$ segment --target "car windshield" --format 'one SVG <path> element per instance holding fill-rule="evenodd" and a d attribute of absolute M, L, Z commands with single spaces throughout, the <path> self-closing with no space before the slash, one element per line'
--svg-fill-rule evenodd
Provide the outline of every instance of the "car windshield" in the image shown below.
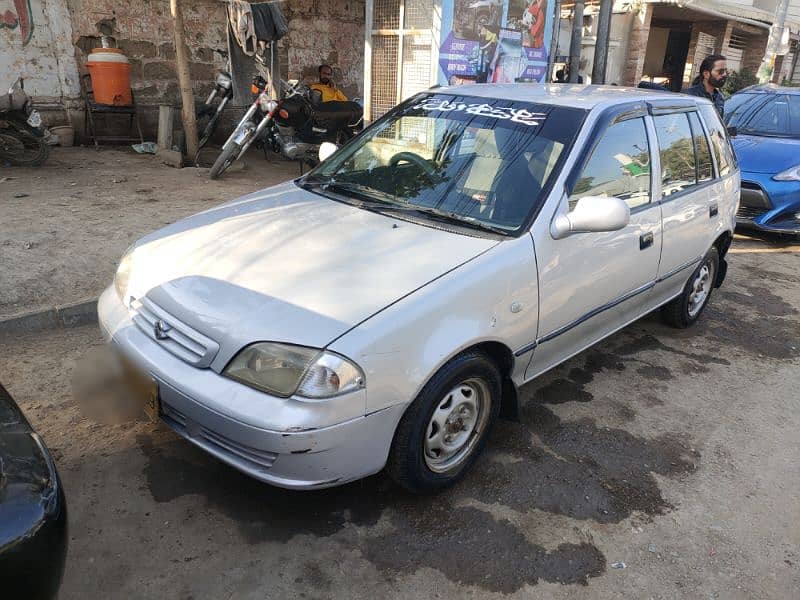
<path fill-rule="evenodd" d="M 736 127 L 739 133 L 761 136 L 800 138 L 800 95 L 796 95 L 773 93 L 742 93 L 733 95 L 727 102 L 725 108 L 727 125 Z"/>
<path fill-rule="evenodd" d="M 372 209 L 405 213 L 421 219 L 448 220 L 458 225 L 492 230 L 502 234 L 512 234 L 522 227 L 531 213 L 542 202 L 551 181 L 560 168 L 586 114 L 584 110 L 503 100 L 439 94 L 425 94 L 411 99 L 387 115 L 310 173 L 303 181 L 303 185 L 312 186 Z"/>

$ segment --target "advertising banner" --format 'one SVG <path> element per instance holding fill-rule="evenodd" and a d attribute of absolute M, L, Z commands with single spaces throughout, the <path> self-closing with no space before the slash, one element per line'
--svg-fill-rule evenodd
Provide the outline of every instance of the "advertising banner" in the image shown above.
<path fill-rule="evenodd" d="M 542 82 L 547 72 L 548 50 L 553 33 L 552 20 L 548 12 L 548 3 L 553 0 L 442 0 L 442 32 L 439 51 L 439 84 L 455 85 L 467 82 L 491 83 Z"/>

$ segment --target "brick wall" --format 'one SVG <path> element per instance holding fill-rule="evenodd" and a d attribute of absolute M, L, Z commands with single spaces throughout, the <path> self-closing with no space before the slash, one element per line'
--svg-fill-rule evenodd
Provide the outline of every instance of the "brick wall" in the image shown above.
<path fill-rule="evenodd" d="M 328 62 L 334 69 L 334 79 L 348 97 L 363 97 L 365 0 L 292 0 L 283 7 L 291 32 L 280 42 L 281 58 L 281 72 L 283 78 L 300 78 L 315 82 L 319 64 Z"/>
<path fill-rule="evenodd" d="M 156 128 L 158 104 L 181 105 L 176 73 L 172 23 L 167 0 L 48 0 L 49 15 L 42 0 L 31 0 L 36 24 L 36 36 L 25 48 L 18 39 L 20 33 L 1 30 L 9 44 L 19 46 L 14 63 L 22 75 L 39 80 L 28 85 L 37 101 L 53 99 L 70 108 L 73 122 L 80 129 L 82 125 L 82 104 L 79 99 L 78 74 L 86 73 L 86 60 L 92 49 L 101 46 L 101 35 L 111 36 L 129 59 L 131 66 L 131 82 L 142 117 L 146 138 L 152 139 Z M 316 79 L 318 66 L 322 62 L 333 64 L 337 83 L 350 97 L 363 96 L 363 71 L 365 0 L 288 0 L 282 6 L 291 31 L 279 44 L 282 77 Z M 227 67 L 227 13 L 225 3 L 217 0 L 182 1 L 193 88 L 197 99 L 205 98 L 212 86 L 216 71 Z M 60 124 L 67 118 L 62 110 L 55 109 L 44 115 L 46 124 Z M 223 122 L 238 120 L 242 109 L 231 107 L 225 111 Z M 61 24 L 58 28 L 49 26 L 48 19 Z M 0 37 L 0 53 L 5 54 L 3 44 L 5 40 Z M 9 77 L 13 69 L 0 69 Z"/>
<path fill-rule="evenodd" d="M 179 103 L 179 92 L 174 61 L 175 55 L 172 24 L 168 0 L 130 0 L 126 2 L 115 0 L 67 0 L 72 16 L 73 37 L 79 69 L 84 72 L 87 57 L 91 49 L 101 46 L 100 36 L 104 34 L 114 37 L 118 47 L 122 49 L 130 61 L 132 86 L 139 102 L 144 104 L 159 103 Z M 183 8 L 187 42 L 191 61 L 190 67 L 196 95 L 201 98 L 210 89 L 216 71 L 226 66 L 227 53 L 225 5 L 217 0 L 194 0 L 182 3 Z"/>
<path fill-rule="evenodd" d="M 168 0 L 129 0 L 123 3 L 118 0 L 67 0 L 72 13 L 73 35 L 79 66 L 85 64 L 87 52 L 100 45 L 100 35 L 109 30 L 130 60 L 132 68 L 132 84 L 141 102 L 177 102 L 179 92 L 175 74 L 173 37 Z M 336 81 L 349 96 L 363 95 L 363 71 L 365 0 L 292 0 L 283 4 L 282 8 L 290 27 L 290 33 L 279 42 L 279 54 L 282 58 L 281 73 L 282 78 L 316 78 L 318 65 L 323 61 L 334 65 Z M 191 59 L 191 72 L 196 96 L 206 96 L 216 71 L 226 66 L 227 48 L 226 34 L 227 22 L 225 4 L 217 0 L 194 0 L 183 3 L 187 42 Z"/>

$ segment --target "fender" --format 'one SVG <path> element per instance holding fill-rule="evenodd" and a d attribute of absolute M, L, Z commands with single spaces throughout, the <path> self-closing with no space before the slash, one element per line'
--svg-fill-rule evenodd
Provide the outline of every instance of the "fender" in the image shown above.
<path fill-rule="evenodd" d="M 484 346 L 497 361 L 500 349 L 511 355 L 511 365 L 502 365 L 513 380 L 504 386 L 504 396 L 514 387 L 513 381 L 521 381 L 533 351 L 531 347 L 515 357 L 511 354 L 535 338 L 538 321 L 538 279 L 532 240 L 528 234 L 519 238 L 498 243 L 472 259 L 385 308 L 329 344 L 328 348 L 351 358 L 365 371 L 367 382 L 367 413 L 398 404 L 410 404 L 432 375 L 456 355 L 474 346 Z M 453 298 L 469 298 L 469 302 L 459 302 Z M 514 409 L 503 412 L 513 415 Z M 380 377 L 370 378 L 380 372 Z"/>

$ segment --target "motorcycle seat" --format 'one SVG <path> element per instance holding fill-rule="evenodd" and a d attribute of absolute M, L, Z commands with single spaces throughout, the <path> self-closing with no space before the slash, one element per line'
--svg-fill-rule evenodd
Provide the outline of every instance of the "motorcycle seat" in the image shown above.
<path fill-rule="evenodd" d="M 349 125 L 357 122 L 361 119 L 363 111 L 361 106 L 354 102 L 350 101 L 328 101 L 314 106 L 314 124 L 326 127 L 340 127 Z"/>

